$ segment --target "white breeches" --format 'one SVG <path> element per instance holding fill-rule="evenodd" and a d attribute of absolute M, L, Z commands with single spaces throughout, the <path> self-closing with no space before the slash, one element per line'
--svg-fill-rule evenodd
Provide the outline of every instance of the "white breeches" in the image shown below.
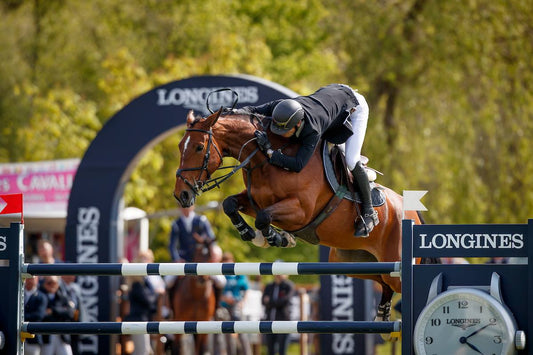
<path fill-rule="evenodd" d="M 350 115 L 353 131 L 353 135 L 349 138 L 347 140 L 345 144 L 345 155 L 347 166 L 350 170 L 354 169 L 356 164 L 361 158 L 361 151 L 365 136 L 369 114 L 369 108 L 364 96 L 354 91 L 354 93 L 359 103 L 355 108 L 354 112 Z"/>

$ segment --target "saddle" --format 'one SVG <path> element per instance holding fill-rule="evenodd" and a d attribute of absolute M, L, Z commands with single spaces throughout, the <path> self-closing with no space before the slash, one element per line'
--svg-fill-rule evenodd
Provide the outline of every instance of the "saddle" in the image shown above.
<path fill-rule="evenodd" d="M 327 181 L 332 189 L 336 194 L 340 191 L 344 190 L 347 192 L 341 197 L 357 203 L 362 203 L 360 196 L 354 188 L 353 177 L 346 164 L 344 153 L 336 144 L 331 146 L 327 142 L 323 142 L 322 147 L 322 153 L 324 169 Z M 375 183 L 376 174 L 375 170 L 367 167 L 368 158 L 364 157 L 366 170 L 369 177 L 371 192 L 372 205 L 375 207 L 379 207 L 385 203 L 385 195 L 380 185 Z"/>
<path fill-rule="evenodd" d="M 323 141 L 322 146 L 322 153 L 324 170 L 328 183 L 335 194 L 314 220 L 300 230 L 287 232 L 312 244 L 320 244 L 320 239 L 316 233 L 316 229 L 328 216 L 332 214 L 343 199 L 346 199 L 359 204 L 362 202 L 359 194 L 355 191 L 352 174 L 347 168 L 344 155 L 337 145 L 330 146 L 327 142 Z M 367 174 L 372 175 L 370 180 L 372 206 L 377 207 L 381 206 L 387 201 L 382 187 L 374 182 L 375 178 L 375 170 L 367 167 Z"/>

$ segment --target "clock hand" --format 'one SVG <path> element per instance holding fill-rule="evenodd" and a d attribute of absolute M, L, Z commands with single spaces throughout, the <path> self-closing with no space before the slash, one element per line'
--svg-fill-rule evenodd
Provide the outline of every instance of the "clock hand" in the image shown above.
<path fill-rule="evenodd" d="M 495 323 L 490 323 L 478 329 L 469 335 L 465 337 L 465 339 L 469 338 L 483 330 L 489 326 L 493 325 Z"/>
<path fill-rule="evenodd" d="M 477 352 L 481 354 L 483 354 L 477 347 L 467 341 L 465 337 L 464 339 L 464 343 L 472 349 Z M 463 338 L 459 339 L 462 340 L 463 340 Z"/>

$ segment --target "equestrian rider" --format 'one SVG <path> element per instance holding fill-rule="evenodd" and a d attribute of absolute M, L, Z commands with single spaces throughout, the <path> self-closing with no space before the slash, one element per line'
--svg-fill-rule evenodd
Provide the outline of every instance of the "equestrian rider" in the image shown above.
<path fill-rule="evenodd" d="M 215 235 L 207 218 L 202 215 L 196 214 L 193 206 L 185 208 L 182 208 L 180 217 L 173 222 L 170 237 L 169 249 L 173 262 L 193 262 L 193 259 L 197 244 L 202 244 L 211 245 L 216 239 Z"/>
<path fill-rule="evenodd" d="M 302 170 L 311 157 L 320 139 L 336 144 L 345 143 L 345 154 L 346 162 L 353 175 L 356 186 L 361 194 L 362 204 L 362 218 L 356 221 L 354 236 L 367 236 L 379 222 L 377 213 L 372 206 L 370 187 L 366 172 L 361 161 L 361 151 L 367 126 L 369 111 L 365 98 L 347 85 L 337 84 L 331 84 L 321 88 L 309 96 L 301 96 L 291 99 L 277 100 L 258 106 L 248 106 L 241 109 L 246 111 L 272 117 L 271 131 L 275 134 L 290 138 L 301 145 L 295 156 L 284 155 L 280 150 L 273 151 L 265 131 L 256 131 L 257 142 L 260 148 L 268 157 L 270 163 L 290 171 L 298 172 Z"/>

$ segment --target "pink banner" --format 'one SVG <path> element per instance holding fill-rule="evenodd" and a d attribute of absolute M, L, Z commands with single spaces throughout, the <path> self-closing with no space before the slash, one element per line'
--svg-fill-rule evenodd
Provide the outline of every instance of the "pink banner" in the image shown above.
<path fill-rule="evenodd" d="M 0 194 L 8 194 L 23 193 L 24 206 L 30 208 L 30 210 L 50 210 L 65 209 L 67 204 L 74 177 L 79 163 L 77 159 L 29 163 L 0 164 Z"/>
<path fill-rule="evenodd" d="M 75 171 L 55 172 L 35 173 L 16 175 L 6 175 L 0 177 L 0 183 L 2 193 L 20 193 L 24 194 L 24 202 L 52 202 L 67 201 L 75 173 Z"/>

